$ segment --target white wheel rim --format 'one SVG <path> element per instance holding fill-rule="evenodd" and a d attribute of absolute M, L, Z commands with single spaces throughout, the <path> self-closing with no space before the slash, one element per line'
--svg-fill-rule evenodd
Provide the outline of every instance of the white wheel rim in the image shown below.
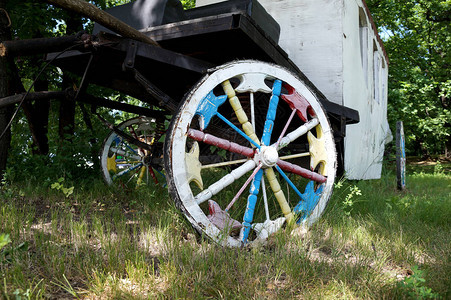
<path fill-rule="evenodd" d="M 170 176 L 174 183 L 173 187 L 181 202 L 188 218 L 195 228 L 200 229 L 209 237 L 221 244 L 229 246 L 241 246 L 241 241 L 229 236 L 225 239 L 220 230 L 214 225 L 210 221 L 196 202 L 187 178 L 185 164 L 179 161 L 185 157 L 186 149 L 187 131 L 199 105 L 206 95 L 222 82 L 229 79 L 245 73 L 261 73 L 268 74 L 289 84 L 299 93 L 307 99 L 315 113 L 322 127 L 327 151 L 327 164 L 325 172 L 327 178 L 322 195 L 318 203 L 304 223 L 312 224 L 319 218 L 324 209 L 331 194 L 335 177 L 336 159 L 335 147 L 332 132 L 327 118 L 321 105 L 311 91 L 307 88 L 305 84 L 285 69 L 271 64 L 253 61 L 241 61 L 225 65 L 217 68 L 214 73 L 206 77 L 199 83 L 192 90 L 187 96 L 176 118 L 170 133 L 172 142 L 170 146 L 169 156 L 170 166 Z"/>
<path fill-rule="evenodd" d="M 102 174 L 105 181 L 108 185 L 114 184 L 113 183 L 112 175 L 107 167 L 107 160 L 110 156 L 111 146 L 116 138 L 119 136 L 113 131 L 108 135 L 105 139 L 101 149 L 100 156 L 100 165 Z M 122 130 L 131 126 L 141 123 L 150 123 L 155 121 L 153 119 L 141 116 L 127 120 L 118 125 L 118 129 Z M 135 155 L 137 160 L 141 161 L 144 156 L 139 153 Z M 148 170 L 146 170 L 145 178 L 147 182 L 149 178 Z"/>

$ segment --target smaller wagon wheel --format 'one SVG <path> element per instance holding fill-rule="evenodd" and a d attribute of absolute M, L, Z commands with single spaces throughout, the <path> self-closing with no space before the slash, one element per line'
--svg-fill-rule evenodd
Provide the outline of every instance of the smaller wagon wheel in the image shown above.
<path fill-rule="evenodd" d="M 267 63 L 255 61 L 237 61 L 217 68 L 213 73 L 205 76 L 186 96 L 170 125 L 165 142 L 165 169 L 170 193 L 176 204 L 182 211 L 196 230 L 223 245 L 236 246 L 261 242 L 288 224 L 311 224 L 317 220 L 323 211 L 332 192 L 335 177 L 336 163 L 335 143 L 326 114 L 316 97 L 301 80 L 284 68 Z M 223 151 L 224 162 L 205 164 L 202 159 L 208 152 L 217 153 Z"/>
<path fill-rule="evenodd" d="M 110 185 L 114 183 L 129 188 L 136 188 L 143 185 L 151 185 L 159 183 L 158 179 L 162 163 L 162 159 L 158 157 L 162 155 L 161 147 L 158 147 L 156 131 L 156 120 L 151 118 L 141 116 L 127 120 L 118 125 L 117 128 L 132 137 L 151 146 L 151 150 L 147 149 L 143 149 L 131 143 L 113 131 L 106 137 L 100 152 L 100 162 L 102 175 L 106 183 Z"/>

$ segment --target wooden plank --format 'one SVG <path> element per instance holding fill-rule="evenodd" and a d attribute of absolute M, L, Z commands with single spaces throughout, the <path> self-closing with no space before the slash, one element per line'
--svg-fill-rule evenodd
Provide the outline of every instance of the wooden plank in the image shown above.
<path fill-rule="evenodd" d="M 151 45 L 127 39 L 128 40 L 123 40 L 116 46 L 112 46 L 112 48 L 117 49 L 126 53 L 131 44 L 136 44 L 136 56 L 142 58 L 152 60 L 171 65 L 177 67 L 187 69 L 201 74 L 206 72 L 210 68 L 214 67 L 214 65 L 205 61 L 192 57 L 187 56 L 179 53 Z"/>
<path fill-rule="evenodd" d="M 215 33 L 229 30 L 233 28 L 233 18 L 231 18 L 232 14 L 226 14 L 222 15 L 212 16 L 198 19 L 178 22 L 154 27 L 142 30 L 141 32 L 153 39 L 160 42 L 166 40 L 170 40 L 180 38 L 185 38 L 190 36 L 194 36 L 211 33 Z"/>

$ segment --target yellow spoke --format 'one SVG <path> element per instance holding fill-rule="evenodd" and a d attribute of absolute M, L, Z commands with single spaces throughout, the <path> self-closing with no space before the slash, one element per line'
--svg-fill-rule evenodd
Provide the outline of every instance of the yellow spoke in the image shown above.
<path fill-rule="evenodd" d="M 139 176 L 138 177 L 137 184 L 136 188 L 138 188 L 141 184 L 146 171 L 146 166 L 143 165 L 140 170 Z"/>
<path fill-rule="evenodd" d="M 226 93 L 230 103 L 239 121 L 242 126 L 243 131 L 254 141 L 258 144 L 260 144 L 260 142 L 254 131 L 252 124 L 250 123 L 246 114 L 243 109 L 239 100 L 229 80 L 225 80 L 222 84 L 225 94 Z"/>

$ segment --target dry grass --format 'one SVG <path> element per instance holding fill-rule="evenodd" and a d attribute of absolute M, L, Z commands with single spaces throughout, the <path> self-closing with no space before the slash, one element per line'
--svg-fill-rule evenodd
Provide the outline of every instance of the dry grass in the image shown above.
<path fill-rule="evenodd" d="M 442 173 L 420 173 L 428 167 L 418 164 L 409 166 L 417 171 L 407 177 L 408 190 L 400 193 L 395 188 L 395 180 L 390 171 L 377 181 L 346 182 L 336 190 L 323 218 L 309 230 L 297 228 L 292 231 L 284 230 L 271 237 L 266 245 L 248 249 L 224 249 L 200 238 L 170 202 L 164 189 L 159 188 L 125 191 L 118 188 L 105 188 L 101 182 L 83 186 L 75 186 L 74 194 L 67 198 L 56 191 L 26 183 L 14 183 L 2 186 L 0 202 L 0 233 L 8 233 L 12 241 L 0 254 L 1 285 L 0 292 L 5 299 L 42 299 L 152 299 L 156 298 L 219 299 L 223 298 L 258 299 L 367 299 L 423 297 L 432 296 L 450 297 L 451 251 L 450 225 L 451 203 L 451 177 L 443 172 L 449 165 L 443 163 Z M 352 186 L 357 186 L 363 195 L 355 196 L 352 206 L 342 205 Z M 416 285 L 407 283 L 409 278 L 416 278 L 411 270 L 418 265 L 426 282 Z M 425 288 L 431 288 L 430 293 L 424 293 Z"/>

